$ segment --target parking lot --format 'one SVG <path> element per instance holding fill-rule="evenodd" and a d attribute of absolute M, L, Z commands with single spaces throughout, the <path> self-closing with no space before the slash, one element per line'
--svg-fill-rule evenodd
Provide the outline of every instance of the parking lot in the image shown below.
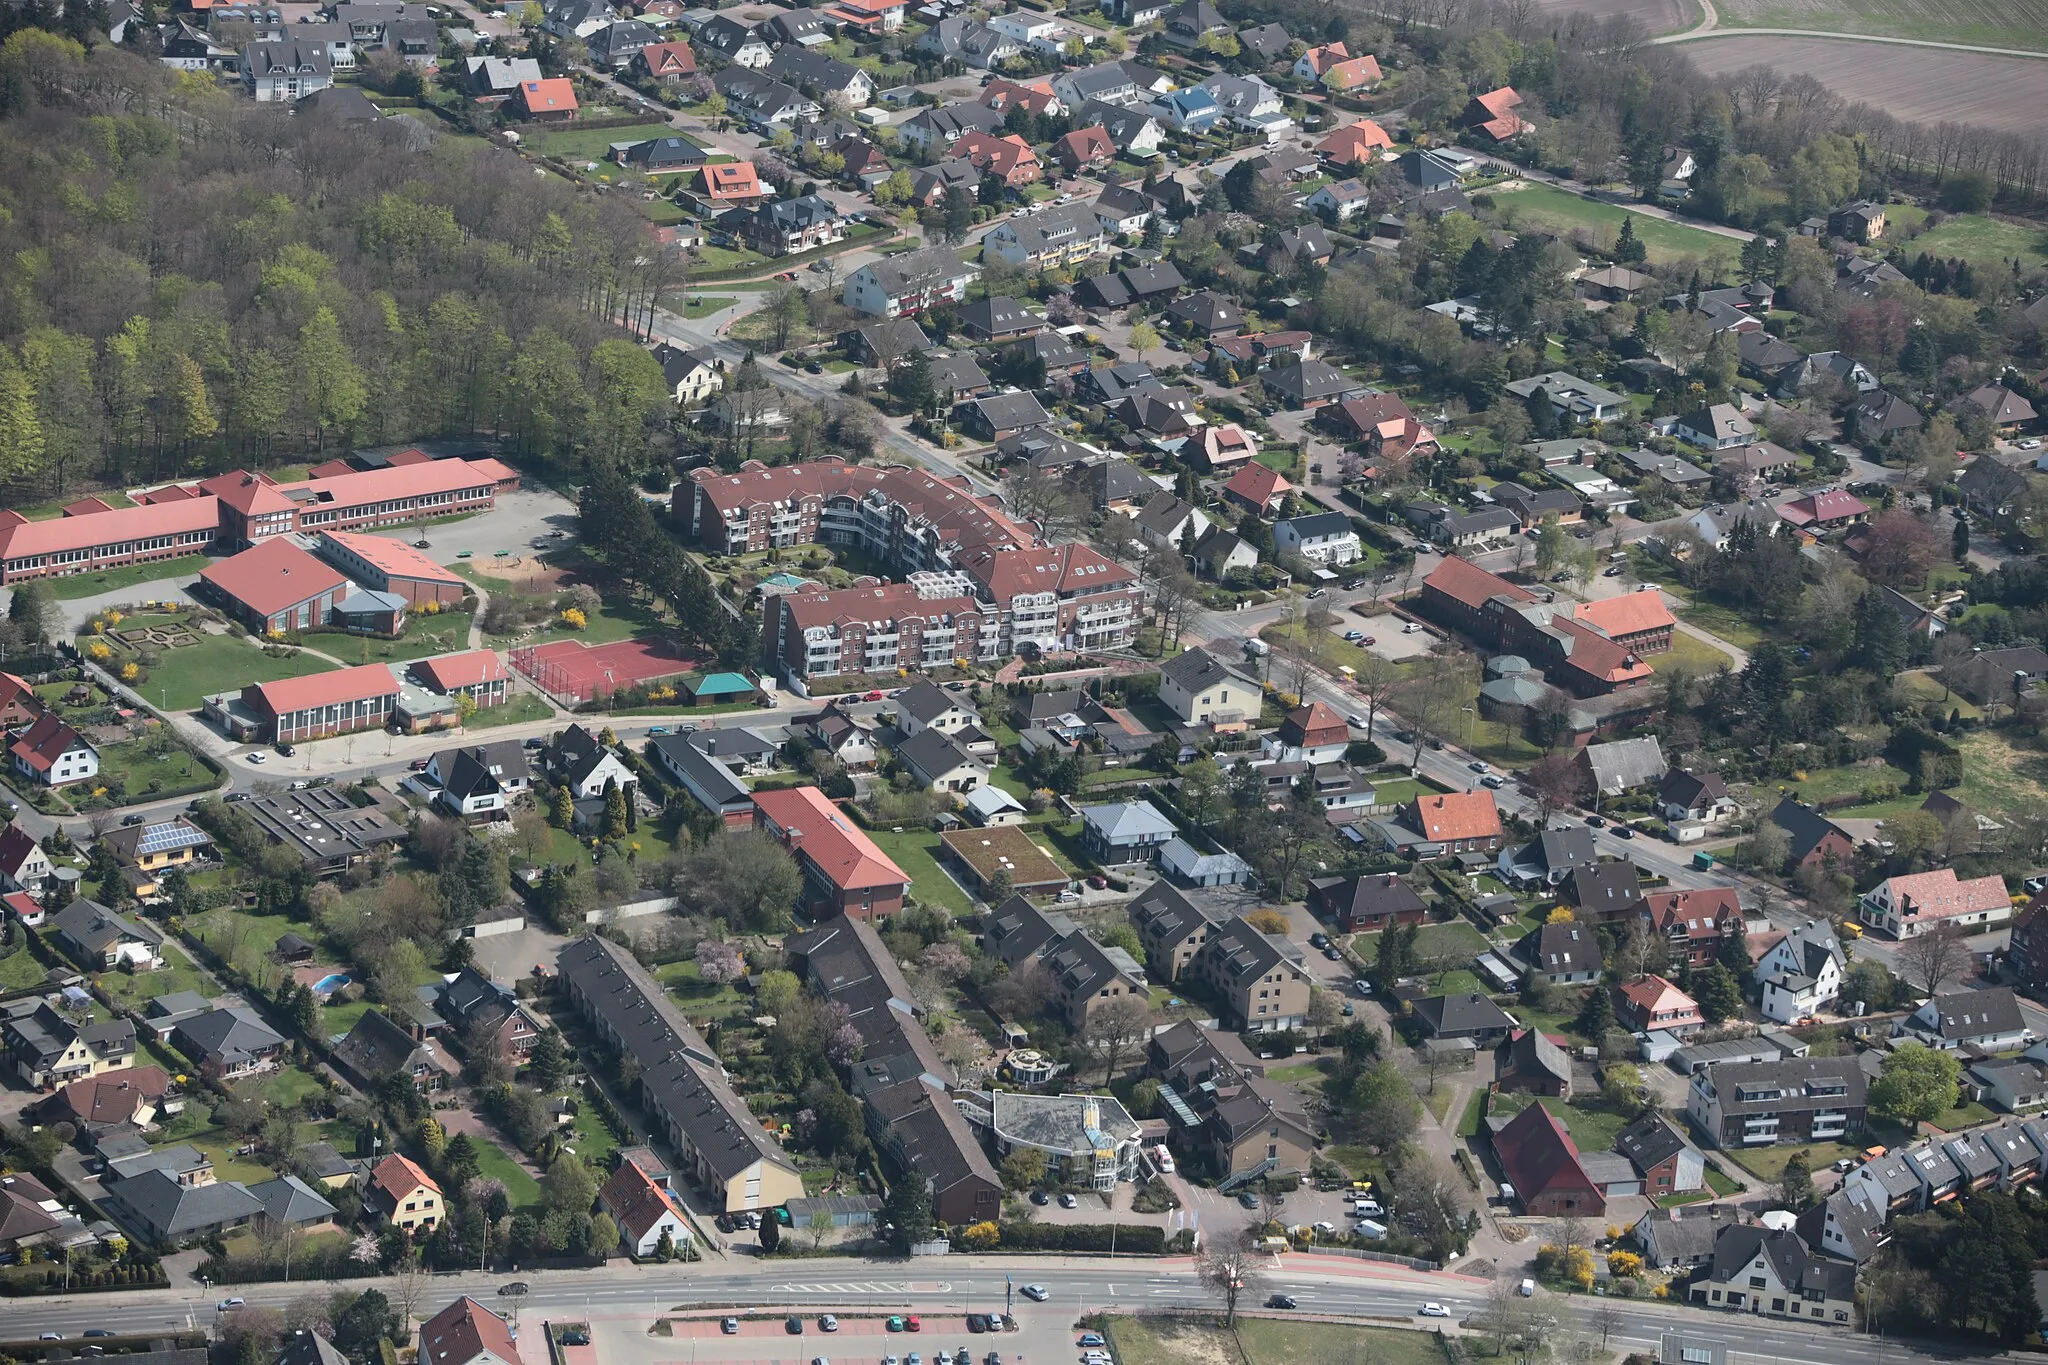
<path fill-rule="evenodd" d="M 780 1317 L 741 1320 L 737 1334 L 723 1334 L 717 1317 L 672 1320 L 671 1336 L 649 1335 L 639 1323 L 594 1321 L 591 1325 L 597 1358 L 607 1365 L 669 1365 L 685 1355 L 694 1361 L 762 1365 L 929 1365 L 956 1365 L 964 1348 L 972 1365 L 989 1365 L 992 1352 L 1000 1365 L 1012 1365 L 1033 1358 L 1045 1363 L 1077 1357 L 1071 1315 L 1031 1304 L 1020 1295 L 1016 1301 L 1017 1330 L 992 1334 L 968 1332 L 964 1312 L 917 1314 L 920 1332 L 887 1332 L 885 1315 L 838 1314 L 836 1331 L 822 1331 L 818 1313 L 808 1312 L 799 1318 L 802 1334 L 791 1334 Z"/>
<path fill-rule="evenodd" d="M 1347 612 L 1340 620 L 1340 630 L 1359 630 L 1374 642 L 1362 647 L 1379 656 L 1397 662 L 1419 657 L 1430 652 L 1435 638 L 1426 630 L 1406 631 L 1407 622 L 1389 612 L 1361 618 Z"/>

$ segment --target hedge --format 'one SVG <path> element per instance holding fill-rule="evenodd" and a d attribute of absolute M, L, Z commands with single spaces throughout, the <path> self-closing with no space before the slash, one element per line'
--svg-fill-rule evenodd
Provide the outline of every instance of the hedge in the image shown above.
<path fill-rule="evenodd" d="M 1006 1250 L 1106 1252 L 1112 1249 L 1139 1255 L 1164 1255 L 1166 1247 L 1165 1229 L 1157 1226 L 1099 1225 L 1067 1225 L 1013 1222 L 1000 1225 L 1000 1248 Z"/>

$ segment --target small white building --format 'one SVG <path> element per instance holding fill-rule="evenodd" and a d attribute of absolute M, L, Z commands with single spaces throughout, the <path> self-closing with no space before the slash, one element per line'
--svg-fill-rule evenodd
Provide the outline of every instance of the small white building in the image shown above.
<path fill-rule="evenodd" d="M 1273 532 L 1275 553 L 1294 553 L 1314 564 L 1327 566 L 1351 564 L 1363 556 L 1362 546 L 1358 535 L 1347 517 L 1340 513 L 1332 511 L 1282 520 L 1274 524 Z"/>

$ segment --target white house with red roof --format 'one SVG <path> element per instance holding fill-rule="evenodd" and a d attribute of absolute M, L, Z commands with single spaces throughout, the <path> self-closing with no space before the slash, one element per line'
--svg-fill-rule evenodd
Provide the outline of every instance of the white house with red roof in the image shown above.
<path fill-rule="evenodd" d="M 514 1332 L 506 1320 L 468 1296 L 463 1296 L 428 1320 L 419 1328 L 418 1365 L 523 1365 Z"/>
<path fill-rule="evenodd" d="M 53 863 L 36 839 L 18 824 L 9 824 L 0 834 L 0 886 L 16 891 L 40 892 L 53 874 Z"/>
<path fill-rule="evenodd" d="M 40 927 L 48 916 L 46 910 L 28 891 L 14 891 L 0 894 L 0 904 L 4 904 L 7 913 L 23 926 L 29 928 Z"/>
<path fill-rule="evenodd" d="M 1964 934 L 1979 934 L 2009 921 L 2013 913 L 2009 891 L 2002 877 L 1995 875 L 1960 880 L 1952 867 L 1888 878 L 1862 896 L 1858 913 L 1864 925 L 1904 940 L 1932 930 L 1952 926 Z"/>
<path fill-rule="evenodd" d="M 654 1256 L 665 1232 L 674 1248 L 680 1249 L 690 1243 L 693 1236 L 672 1194 L 632 1161 L 622 1161 L 598 1192 L 600 1206 L 611 1215 L 619 1228 L 622 1245 L 635 1257 Z"/>
<path fill-rule="evenodd" d="M 46 786 L 56 787 L 85 780 L 97 775 L 101 764 L 98 752 L 76 729 L 46 712 L 11 744 L 9 754 L 14 771 L 24 777 Z"/>
<path fill-rule="evenodd" d="M 1305 80 L 1319 80 L 1325 71 L 1338 63 L 1352 58 L 1344 42 L 1339 41 L 1310 48 L 1297 59 L 1293 68 L 1293 74 Z"/>
<path fill-rule="evenodd" d="M 1314 701 L 1288 713 L 1280 726 L 1264 744 L 1267 756 L 1278 761 L 1317 764 L 1332 763 L 1341 760 L 1350 743 L 1350 728 L 1344 717 L 1322 701 Z"/>

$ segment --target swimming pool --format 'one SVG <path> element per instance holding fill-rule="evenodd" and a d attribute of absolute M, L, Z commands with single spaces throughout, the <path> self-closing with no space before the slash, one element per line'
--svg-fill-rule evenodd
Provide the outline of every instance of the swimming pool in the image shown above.
<path fill-rule="evenodd" d="M 352 983 L 352 976 L 344 973 L 334 973 L 322 978 L 313 985 L 312 991 L 323 999 Z"/>

